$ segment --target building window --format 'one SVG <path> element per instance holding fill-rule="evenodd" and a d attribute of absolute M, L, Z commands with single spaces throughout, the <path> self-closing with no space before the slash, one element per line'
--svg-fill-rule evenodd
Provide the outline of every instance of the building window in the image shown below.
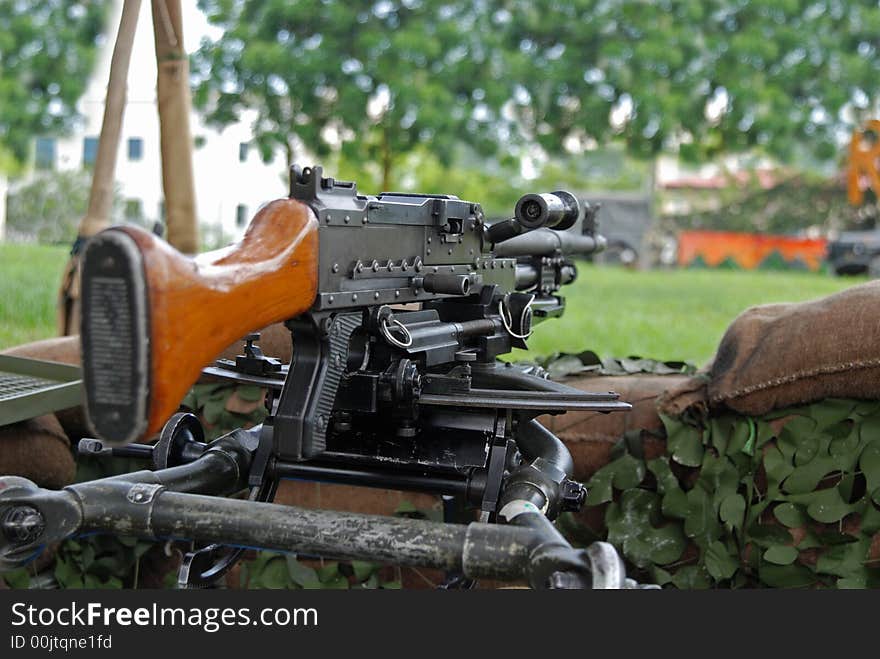
<path fill-rule="evenodd" d="M 249 144 L 245 142 L 239 144 L 239 162 L 246 162 L 249 148 Z"/>
<path fill-rule="evenodd" d="M 83 141 L 83 165 L 87 167 L 94 165 L 96 160 L 99 141 L 97 137 L 85 137 Z"/>
<path fill-rule="evenodd" d="M 125 218 L 129 221 L 135 221 L 142 220 L 143 216 L 143 210 L 142 201 L 139 199 L 128 199 L 125 203 Z"/>
<path fill-rule="evenodd" d="M 238 204 L 236 208 L 236 226 L 241 227 L 245 226 L 247 219 L 247 206 L 243 204 Z"/>
<path fill-rule="evenodd" d="M 140 161 L 143 157 L 143 138 L 128 138 L 128 159 L 131 161 Z"/>
<path fill-rule="evenodd" d="M 54 169 L 56 157 L 56 142 L 55 138 L 47 137 L 37 137 L 35 147 L 35 167 L 38 169 Z"/>

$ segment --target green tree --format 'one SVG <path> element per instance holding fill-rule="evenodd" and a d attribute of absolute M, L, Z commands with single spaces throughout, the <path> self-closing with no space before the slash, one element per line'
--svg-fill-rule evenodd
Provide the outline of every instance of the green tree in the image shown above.
<path fill-rule="evenodd" d="M 6 238 L 13 241 L 65 244 L 71 244 L 77 236 L 79 219 L 87 209 L 91 174 L 85 171 L 61 171 L 44 173 L 25 185 L 17 187 L 10 192 L 7 199 Z M 133 219 L 124 217 L 124 203 L 120 194 L 116 190 L 113 205 L 113 220 Z"/>
<path fill-rule="evenodd" d="M 256 111 L 255 136 L 266 154 L 281 146 L 293 158 L 294 137 L 321 158 L 341 141 L 343 156 L 361 168 L 376 168 L 385 188 L 408 155 L 425 144 L 448 165 L 458 141 L 503 160 L 530 152 L 537 164 L 566 151 L 577 154 L 613 142 L 623 143 L 630 154 L 647 157 L 671 150 L 693 160 L 731 151 L 757 150 L 783 159 L 834 158 L 849 131 L 878 106 L 880 7 L 872 0 L 660 0 L 651 3 L 628 0 L 504 0 L 451 3 L 440 0 L 298 0 L 200 0 L 214 24 L 224 29 L 224 35 L 198 53 L 198 97 L 212 119 L 222 125 L 239 118 L 247 107 Z"/>
<path fill-rule="evenodd" d="M 404 157 L 421 144 L 430 144 L 433 152 L 448 163 L 456 144 L 465 139 L 475 148 L 495 150 L 500 122 L 499 111 L 506 89 L 496 49 L 486 38 L 477 4 L 444 2 L 437 0 L 392 0 L 339 2 L 270 0 L 199 0 L 211 23 L 224 29 L 223 37 L 202 47 L 195 58 L 196 104 L 206 109 L 209 120 L 222 125 L 238 120 L 246 109 L 255 110 L 254 137 L 265 159 L 281 148 L 291 163 L 294 159 L 297 139 L 320 157 L 338 148 L 348 160 L 373 164 L 383 189 L 395 183 L 394 171 Z"/>
<path fill-rule="evenodd" d="M 742 188 L 735 186 L 713 197 L 722 201 L 720 207 L 694 212 L 686 216 L 665 218 L 664 223 L 670 231 L 686 228 L 788 234 L 809 227 L 820 227 L 825 230 L 864 230 L 874 228 L 876 217 L 875 206 L 853 207 L 848 203 L 845 186 L 838 180 L 806 174 L 794 174 L 784 179 L 769 189 L 763 189 L 755 182 Z"/>
<path fill-rule="evenodd" d="M 107 3 L 70 0 L 19 0 L 0 3 L 0 169 L 13 169 L 27 160 L 32 139 L 36 135 L 57 133 L 69 128 L 76 117 L 75 104 L 84 91 L 95 61 L 96 52 L 107 11 Z"/>
<path fill-rule="evenodd" d="M 877 109 L 880 54 L 876 36 L 880 31 L 880 6 L 874 1 L 728 0 L 661 0 L 651 3 L 622 0 L 567 0 L 507 0 L 494 18 L 505 26 L 505 51 L 517 117 L 532 138 L 549 151 L 558 151 L 569 145 L 623 139 L 632 152 L 646 155 L 677 148 L 684 156 L 701 157 L 721 152 L 757 148 L 784 159 L 794 156 L 802 145 L 825 160 L 837 154 L 840 140 L 868 113 Z"/>

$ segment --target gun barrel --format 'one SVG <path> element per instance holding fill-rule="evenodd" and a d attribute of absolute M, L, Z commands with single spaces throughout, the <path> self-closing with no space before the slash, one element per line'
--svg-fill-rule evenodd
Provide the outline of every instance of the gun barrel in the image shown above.
<path fill-rule="evenodd" d="M 529 263 L 518 263 L 516 267 L 516 290 L 522 291 L 531 289 L 539 284 L 541 280 L 541 273 L 538 267 Z M 574 281 L 577 275 L 576 268 L 572 265 L 565 265 L 560 268 L 558 285 L 561 286 L 568 284 Z"/>
<path fill-rule="evenodd" d="M 574 256 L 578 255 L 583 256 L 593 254 L 604 250 L 607 241 L 601 236 L 591 236 L 575 234 L 570 232 L 558 231 L 542 228 L 525 233 L 495 245 L 494 254 L 499 257 L 548 256 L 559 254 Z"/>

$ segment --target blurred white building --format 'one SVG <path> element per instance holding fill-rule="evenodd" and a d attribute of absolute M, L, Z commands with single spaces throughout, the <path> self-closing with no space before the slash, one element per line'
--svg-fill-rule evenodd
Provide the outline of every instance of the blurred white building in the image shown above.
<path fill-rule="evenodd" d="M 287 194 L 286 163 L 280 154 L 270 164 L 264 164 L 252 143 L 251 117 L 243 116 L 240 122 L 220 130 L 206 126 L 196 111 L 191 114 L 191 130 L 195 143 L 193 153 L 197 215 L 204 234 L 223 234 L 232 238 L 240 236 L 252 216 L 262 204 Z M 125 215 L 149 221 L 164 219 L 159 136 L 159 122 L 156 101 L 156 66 L 150 1 L 142 3 L 128 77 L 127 100 L 115 176 L 125 202 Z M 34 167 L 24 180 L 45 169 L 66 170 L 82 168 L 94 160 L 101 127 L 111 58 L 123 2 L 116 0 L 109 17 L 105 41 L 87 90 L 77 105 L 83 121 L 66 137 L 36 137 Z M 197 49 L 200 41 L 214 31 L 194 2 L 183 4 L 184 43 L 189 53 Z M 5 197 L 0 197 L 0 239 L 5 213 Z"/>

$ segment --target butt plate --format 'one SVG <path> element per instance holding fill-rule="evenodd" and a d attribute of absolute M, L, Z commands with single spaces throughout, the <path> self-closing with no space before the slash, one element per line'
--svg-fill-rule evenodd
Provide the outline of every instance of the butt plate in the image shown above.
<path fill-rule="evenodd" d="M 83 255 L 81 292 L 82 296 L 81 331 L 83 374 L 88 420 L 97 435 L 108 443 L 123 444 L 137 441 L 146 430 L 150 385 L 149 362 L 149 317 L 142 255 L 133 238 L 123 231 L 110 229 L 91 238 Z"/>

